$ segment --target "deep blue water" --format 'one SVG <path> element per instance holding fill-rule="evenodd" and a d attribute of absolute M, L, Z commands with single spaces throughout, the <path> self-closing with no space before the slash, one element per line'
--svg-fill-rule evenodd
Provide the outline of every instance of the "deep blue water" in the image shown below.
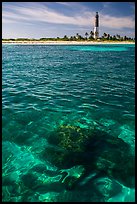
<path fill-rule="evenodd" d="M 93 124 L 99 124 L 108 134 L 112 135 L 116 138 L 120 138 L 130 147 L 130 151 L 134 156 L 135 132 L 135 46 L 133 45 L 60 45 L 2 45 L 2 169 L 2 185 L 3 201 L 21 202 L 26 201 L 32 202 L 37 201 L 45 202 L 70 201 L 103 201 L 107 202 L 114 201 L 134 201 L 134 195 L 135 191 L 134 186 L 128 186 L 123 182 L 111 177 L 107 175 L 103 175 L 93 178 L 97 174 L 96 169 L 84 178 L 80 188 L 80 184 L 76 185 L 75 189 L 67 190 L 61 181 L 62 176 L 57 165 L 48 160 L 48 156 L 43 157 L 43 154 L 50 145 L 46 137 L 59 127 L 64 124 L 88 129 Z M 74 167 L 74 173 L 80 172 L 79 166 Z M 125 158 L 129 155 L 127 151 Z M 67 172 L 72 171 L 68 169 Z"/>

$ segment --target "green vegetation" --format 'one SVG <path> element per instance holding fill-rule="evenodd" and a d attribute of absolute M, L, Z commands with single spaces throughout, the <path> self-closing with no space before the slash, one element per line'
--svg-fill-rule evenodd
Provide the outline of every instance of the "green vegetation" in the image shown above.
<path fill-rule="evenodd" d="M 117 34 L 112 36 L 110 34 L 104 33 L 102 37 L 100 39 L 103 41 L 135 41 L 135 38 L 131 38 L 126 36 L 122 37 L 121 36 Z"/>
<path fill-rule="evenodd" d="M 135 42 L 135 38 L 128 37 L 126 36 L 122 37 L 118 34 L 112 36 L 108 33 L 104 33 L 101 37 L 96 40 L 94 39 L 94 35 L 93 31 L 89 31 L 91 32 L 89 33 L 86 32 L 84 37 L 82 36 L 78 33 L 77 32 L 75 36 L 70 36 L 70 37 L 66 35 L 64 35 L 64 37 L 48 38 L 44 37 L 39 39 L 29 38 L 24 38 L 8 39 L 2 39 L 2 41 L 7 42 L 19 42 L 23 41 L 27 42 L 32 41 L 39 41 L 37 42 L 42 41 L 83 41 L 81 42 L 86 41 L 99 41 L 116 42 L 123 42 L 121 41 Z"/>
<path fill-rule="evenodd" d="M 74 166 L 72 165 L 77 165 L 82 164 L 83 160 L 82 157 L 79 157 L 82 153 L 86 151 L 86 145 L 85 147 L 86 142 L 92 135 L 92 130 L 90 130 L 90 134 L 89 135 L 89 130 L 76 126 L 66 125 L 61 125 L 50 135 L 48 139 L 49 143 L 50 143 L 55 145 L 59 147 L 57 149 L 51 148 L 50 148 L 46 150 L 50 156 L 51 155 L 52 155 L 50 159 L 51 159 L 51 161 L 59 167 L 62 168 L 68 168 Z"/>

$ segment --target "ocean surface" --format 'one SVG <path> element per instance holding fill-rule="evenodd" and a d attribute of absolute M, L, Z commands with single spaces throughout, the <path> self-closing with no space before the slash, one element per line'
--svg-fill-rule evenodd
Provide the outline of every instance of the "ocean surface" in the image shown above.
<path fill-rule="evenodd" d="M 135 130 L 135 45 L 121 45 L 23 45 L 4 44 L 2 47 L 2 198 L 3 202 L 56 202 L 60 201 L 79 202 L 83 201 L 98 202 L 128 202 L 135 201 L 134 172 Z M 76 150 L 76 143 L 84 146 L 86 143 L 86 135 L 89 129 L 94 126 L 98 130 L 99 134 L 103 131 L 104 133 L 101 139 L 95 136 L 96 144 L 87 144 L 88 150 Z M 81 144 L 76 138 L 74 145 L 68 150 L 78 130 L 81 133 L 77 136 L 83 135 Z M 60 134 L 60 146 L 55 144 L 54 138 L 58 137 Z M 66 141 L 68 135 L 68 131 L 72 140 Z M 106 134 L 109 141 L 106 146 L 105 139 Z M 102 158 L 103 153 L 107 151 L 107 156 Z M 58 153 L 59 146 L 62 150 L 62 154 Z M 63 161 L 63 153 L 66 157 Z M 60 159 L 62 163 L 58 166 Z M 79 162 L 77 162 L 76 158 L 79 158 Z M 108 155 L 111 157 L 109 161 Z"/>

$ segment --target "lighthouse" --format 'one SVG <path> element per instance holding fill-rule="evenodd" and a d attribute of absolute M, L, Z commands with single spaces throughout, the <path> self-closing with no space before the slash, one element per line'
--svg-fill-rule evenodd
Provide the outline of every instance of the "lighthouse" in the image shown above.
<path fill-rule="evenodd" d="M 94 39 L 100 38 L 99 37 L 99 16 L 97 11 L 95 17 L 94 31 Z"/>

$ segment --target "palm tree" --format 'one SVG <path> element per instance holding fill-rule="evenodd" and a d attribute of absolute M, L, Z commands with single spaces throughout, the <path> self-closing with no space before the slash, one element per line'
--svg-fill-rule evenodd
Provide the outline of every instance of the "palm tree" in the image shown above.
<path fill-rule="evenodd" d="M 76 36 L 73 36 L 73 40 L 76 40 Z"/>
<path fill-rule="evenodd" d="M 79 38 L 79 33 L 76 33 L 76 37 Z"/>
<path fill-rule="evenodd" d="M 108 34 L 107 37 L 108 41 L 110 38 L 110 34 Z"/>
<path fill-rule="evenodd" d="M 116 36 L 114 34 L 112 39 L 115 40 L 116 40 Z"/>
<path fill-rule="evenodd" d="M 104 33 L 103 36 L 105 38 L 109 35 L 106 33 Z"/>
<path fill-rule="evenodd" d="M 127 36 L 124 36 L 124 40 L 127 40 Z"/>
<path fill-rule="evenodd" d="M 70 41 L 73 41 L 73 36 L 71 36 L 70 39 Z"/>
<path fill-rule="evenodd" d="M 83 38 L 80 34 L 78 37 L 79 40 L 82 40 Z"/>
<path fill-rule="evenodd" d="M 111 35 L 110 34 L 109 40 L 112 40 L 113 39 Z"/>
<path fill-rule="evenodd" d="M 63 38 L 64 40 L 68 40 L 68 38 L 66 34 Z"/>
<path fill-rule="evenodd" d="M 89 35 L 87 32 L 85 34 L 86 38 L 87 41 L 87 36 Z"/>
<path fill-rule="evenodd" d="M 94 39 L 94 32 L 92 31 L 90 31 L 90 37 L 88 38 L 93 39 Z"/>
<path fill-rule="evenodd" d="M 119 39 L 120 39 L 120 35 L 116 34 L 116 38 Z"/>
<path fill-rule="evenodd" d="M 57 36 L 57 40 L 60 40 L 59 36 L 58 38 Z"/>

